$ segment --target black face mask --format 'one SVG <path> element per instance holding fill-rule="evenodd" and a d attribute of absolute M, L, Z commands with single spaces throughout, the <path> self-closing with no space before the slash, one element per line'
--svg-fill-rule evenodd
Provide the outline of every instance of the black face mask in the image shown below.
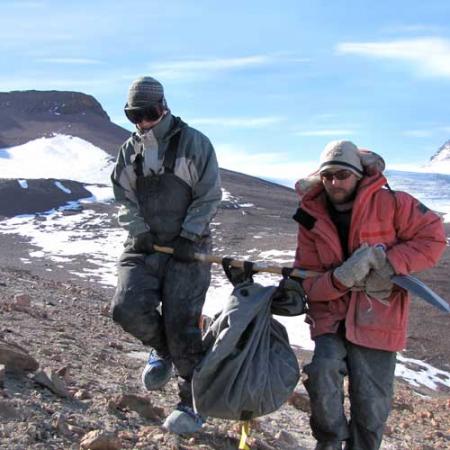
<path fill-rule="evenodd" d="M 161 117 L 164 112 L 164 109 L 162 103 L 157 103 L 157 104 L 141 107 L 129 107 L 128 104 L 125 105 L 124 110 L 126 116 L 129 121 L 134 124 L 137 124 L 144 120 L 152 121 L 156 121 Z"/>

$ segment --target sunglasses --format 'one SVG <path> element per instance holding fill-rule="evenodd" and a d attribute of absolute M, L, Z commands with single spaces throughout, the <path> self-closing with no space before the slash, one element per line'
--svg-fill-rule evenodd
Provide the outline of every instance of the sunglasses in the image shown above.
<path fill-rule="evenodd" d="M 354 173 L 348 170 L 340 170 L 336 172 L 323 172 L 319 175 L 323 181 L 325 180 L 330 182 L 334 179 L 341 181 L 346 179 L 350 177 L 350 176 Z"/>
<path fill-rule="evenodd" d="M 127 103 L 124 108 L 124 112 L 127 118 L 131 123 L 136 124 L 140 123 L 144 120 L 153 121 L 158 120 L 164 112 L 162 104 L 158 104 L 141 107 L 129 107 Z"/>

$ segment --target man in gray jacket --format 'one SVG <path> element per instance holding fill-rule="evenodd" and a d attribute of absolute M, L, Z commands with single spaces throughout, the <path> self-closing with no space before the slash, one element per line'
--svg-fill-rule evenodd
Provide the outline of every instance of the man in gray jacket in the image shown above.
<path fill-rule="evenodd" d="M 194 252 L 208 252 L 211 247 L 209 224 L 221 200 L 221 194 L 219 170 L 214 150 L 208 138 L 170 113 L 161 83 L 150 77 L 141 77 L 131 84 L 125 109 L 126 116 L 136 126 L 136 130 L 120 149 L 112 176 L 115 199 L 120 203 L 118 222 L 129 232 L 118 268 L 118 284 L 113 301 L 113 320 L 152 349 L 142 375 L 143 386 L 148 390 L 160 389 L 170 380 L 173 364 L 180 378 L 179 387 L 180 401 L 175 411 L 166 419 L 165 427 L 176 433 L 195 432 L 202 426 L 202 419 L 192 409 L 191 380 L 194 368 L 202 358 L 203 352 L 199 321 L 210 279 L 210 266 L 194 260 Z M 174 256 L 153 251 L 153 244 L 174 247 Z"/>

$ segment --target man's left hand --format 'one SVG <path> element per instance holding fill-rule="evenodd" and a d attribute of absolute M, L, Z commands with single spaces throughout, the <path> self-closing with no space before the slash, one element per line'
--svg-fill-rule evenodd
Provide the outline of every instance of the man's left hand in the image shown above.
<path fill-rule="evenodd" d="M 195 257 L 194 242 L 186 238 L 180 236 L 175 243 L 174 248 L 173 257 L 178 261 L 187 263 L 195 261 Z"/>
<path fill-rule="evenodd" d="M 381 300 L 388 300 L 391 295 L 394 284 L 391 280 L 391 277 L 395 274 L 394 270 L 392 266 L 387 259 L 386 259 L 383 265 L 378 269 L 374 269 L 370 272 L 365 281 L 364 291 L 371 297 Z"/>

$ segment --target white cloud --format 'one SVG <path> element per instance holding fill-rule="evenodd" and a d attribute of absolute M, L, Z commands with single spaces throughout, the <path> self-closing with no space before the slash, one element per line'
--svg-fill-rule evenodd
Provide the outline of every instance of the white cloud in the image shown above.
<path fill-rule="evenodd" d="M 48 63 L 63 64 L 88 65 L 95 64 L 99 64 L 102 62 L 97 60 L 85 58 L 66 58 L 60 57 L 62 58 L 41 58 L 36 60 L 36 62 Z"/>
<path fill-rule="evenodd" d="M 47 6 L 47 2 L 43 1 L 16 1 L 18 0 L 11 2 L 6 2 L 2 3 L 3 8 L 4 7 L 25 8 L 39 8 Z"/>
<path fill-rule="evenodd" d="M 293 134 L 303 136 L 310 137 L 333 136 L 347 136 L 355 134 L 355 131 L 348 129 L 324 129 L 320 130 L 312 130 L 298 131 Z"/>
<path fill-rule="evenodd" d="M 433 131 L 431 130 L 417 129 L 415 130 L 407 130 L 403 132 L 404 135 L 408 137 L 419 138 L 425 138 L 430 137 L 433 133 Z"/>
<path fill-rule="evenodd" d="M 437 76 L 450 77 L 450 40 L 441 38 L 425 37 L 418 38 L 380 42 L 347 42 L 338 44 L 336 48 L 337 52 L 343 54 L 353 54 L 376 58 L 392 59 L 398 61 L 402 60 L 413 64 L 421 76 Z"/>
<path fill-rule="evenodd" d="M 151 65 L 150 69 L 156 78 L 169 79 L 180 79 L 205 77 L 213 73 L 225 71 L 246 69 L 270 64 L 281 58 L 267 55 L 254 55 L 243 57 L 184 60 L 171 61 L 163 62 Z"/>
<path fill-rule="evenodd" d="M 292 156 L 279 152 L 250 154 L 241 148 L 236 148 L 228 144 L 216 144 L 215 147 L 220 167 L 232 170 L 265 179 L 275 181 L 290 187 L 294 187 L 294 183 L 301 177 L 305 176 L 313 172 L 317 167 L 317 161 L 312 161 L 307 158 L 311 157 L 307 154 L 302 155 L 299 150 L 297 159 L 293 163 Z"/>
<path fill-rule="evenodd" d="M 223 127 L 242 128 L 259 128 L 268 126 L 282 122 L 286 119 L 282 117 L 272 116 L 267 117 L 225 117 L 203 118 L 193 118 L 187 121 L 191 124 L 197 126 L 201 126 L 206 125 Z"/>
<path fill-rule="evenodd" d="M 446 133 L 450 133 L 450 126 L 435 125 L 428 128 L 422 128 L 407 130 L 403 131 L 403 135 L 408 137 L 419 138 L 425 138 L 433 136 L 437 134 L 441 134 L 442 132 Z"/>
<path fill-rule="evenodd" d="M 431 32 L 435 33 L 440 32 L 444 29 L 442 27 L 434 25 L 420 24 L 398 24 L 386 27 L 385 27 L 380 31 L 388 33 L 422 33 L 427 32 L 427 33 Z"/>

